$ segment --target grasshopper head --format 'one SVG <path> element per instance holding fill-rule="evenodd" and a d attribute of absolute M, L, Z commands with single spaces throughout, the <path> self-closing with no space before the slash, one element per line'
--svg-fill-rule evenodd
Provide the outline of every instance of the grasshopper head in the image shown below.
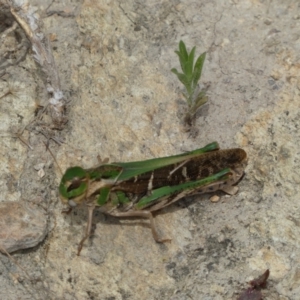
<path fill-rule="evenodd" d="M 78 167 L 72 167 L 66 170 L 61 180 L 59 187 L 59 192 L 63 203 L 67 204 L 72 207 L 81 204 L 85 197 L 88 188 L 89 176 L 87 172 L 83 168 L 76 166 Z"/>

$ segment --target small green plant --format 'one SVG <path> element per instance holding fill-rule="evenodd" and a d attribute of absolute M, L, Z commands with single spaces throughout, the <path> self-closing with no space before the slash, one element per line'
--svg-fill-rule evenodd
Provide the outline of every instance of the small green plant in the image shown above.
<path fill-rule="evenodd" d="M 176 74 L 178 78 L 185 87 L 187 91 L 183 94 L 187 101 L 188 105 L 188 109 L 187 113 L 185 117 L 185 121 L 190 127 L 197 111 L 201 106 L 207 102 L 206 89 L 199 89 L 198 83 L 201 77 L 202 70 L 206 54 L 206 52 L 202 53 L 197 59 L 194 65 L 194 58 L 196 47 L 193 47 L 189 54 L 183 41 L 179 41 L 179 51 L 177 50 L 174 52 L 178 55 L 181 67 L 183 73 L 178 72 L 176 68 L 172 68 L 171 71 Z"/>

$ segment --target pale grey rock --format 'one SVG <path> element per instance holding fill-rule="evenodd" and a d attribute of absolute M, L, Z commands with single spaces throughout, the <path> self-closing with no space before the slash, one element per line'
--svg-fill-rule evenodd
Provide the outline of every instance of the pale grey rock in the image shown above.
<path fill-rule="evenodd" d="M 47 216 L 45 211 L 39 210 L 36 207 L 29 203 L 21 202 L 0 202 L 0 252 L 4 249 L 9 253 L 16 251 L 33 247 L 37 245 L 42 241 L 43 241 L 47 233 Z"/>

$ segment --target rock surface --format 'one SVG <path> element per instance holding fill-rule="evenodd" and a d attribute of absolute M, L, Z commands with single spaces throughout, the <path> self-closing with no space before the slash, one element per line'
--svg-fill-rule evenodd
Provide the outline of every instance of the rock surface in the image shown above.
<path fill-rule="evenodd" d="M 41 1 L 30 1 L 39 8 L 45 32 L 49 34 L 63 89 L 68 102 L 67 109 L 68 122 L 64 130 L 45 137 L 40 134 L 41 128 L 33 127 L 23 132 L 22 139 L 29 144 L 30 148 L 20 140 L 18 132 L 33 119 L 37 105 L 47 105 L 41 71 L 35 63 L 30 52 L 14 64 L 5 64 L 5 74 L 0 70 L 0 114 L 1 119 L 0 172 L 1 201 L 20 202 L 41 199 L 35 209 L 37 215 L 44 206 L 49 221 L 46 240 L 37 247 L 18 252 L 13 255 L 14 260 L 26 270 L 30 278 L 6 256 L 0 256 L 0 299 L 177 299 L 236 299 L 241 290 L 248 287 L 247 282 L 270 268 L 268 288 L 263 291 L 264 299 L 297 300 L 299 293 L 300 230 L 299 183 L 299 92 L 300 88 L 299 69 L 299 1 L 192 1 L 188 0 L 158 1 Z M 85 244 L 80 257 L 76 257 L 76 250 L 84 229 L 87 213 L 79 209 L 68 215 L 61 214 L 62 207 L 57 190 L 61 176 L 44 144 L 49 138 L 50 146 L 62 170 L 75 165 L 91 167 L 97 164 L 97 155 L 115 161 L 139 160 L 175 154 L 201 147 L 210 142 L 217 140 L 222 148 L 241 147 L 248 151 L 249 163 L 245 177 L 239 185 L 240 192 L 231 198 L 220 194 L 221 200 L 215 203 L 208 201 L 208 196 L 196 196 L 169 207 L 155 217 L 160 231 L 172 240 L 171 244 L 159 245 L 154 242 L 148 224 L 142 220 L 121 220 L 96 213 L 94 221 L 96 226 L 93 237 Z M 207 52 L 201 83 L 210 83 L 208 103 L 199 111 L 194 132 L 185 132 L 182 121 L 186 103 L 181 95 L 182 87 L 170 69 L 179 65 L 175 51 L 181 39 L 190 48 L 197 45 L 196 54 Z M 0 27 L 0 52 L 23 56 L 25 46 L 18 46 L 24 37 L 16 31 L 3 37 L 5 28 Z M 43 166 L 43 177 L 37 166 Z M 6 26 L 13 26 L 13 22 L 6 22 Z"/>
<path fill-rule="evenodd" d="M 43 241 L 47 233 L 47 218 L 46 214 L 39 210 L 33 204 L 21 202 L 0 202 L 0 244 L 8 253 L 23 249 L 32 248 L 42 241 Z"/>

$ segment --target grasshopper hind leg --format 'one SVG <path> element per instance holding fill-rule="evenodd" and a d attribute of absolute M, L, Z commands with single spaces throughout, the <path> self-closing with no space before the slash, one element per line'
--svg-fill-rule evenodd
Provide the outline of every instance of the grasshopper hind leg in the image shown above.
<path fill-rule="evenodd" d="M 79 256 L 82 249 L 83 245 L 86 240 L 90 235 L 92 227 L 93 214 L 95 207 L 94 205 L 89 205 L 88 208 L 88 220 L 84 236 L 80 242 L 78 246 L 77 253 L 78 257 Z"/>
<path fill-rule="evenodd" d="M 154 240 L 158 243 L 162 243 L 169 242 L 172 240 L 166 238 L 164 239 L 159 237 L 158 231 L 157 231 L 153 215 L 150 211 L 145 210 L 143 211 L 121 212 L 116 213 L 115 212 L 113 216 L 118 217 L 138 217 L 145 218 L 149 219 L 152 233 Z M 93 204 L 92 206 L 88 206 L 88 220 L 84 236 L 83 237 L 78 246 L 77 253 L 78 257 L 79 256 L 83 246 L 84 242 L 87 240 L 91 233 L 93 214 L 95 207 Z"/>
<path fill-rule="evenodd" d="M 144 210 L 145 211 L 140 211 L 122 212 L 114 213 L 114 216 L 119 217 L 138 217 L 145 218 L 149 219 L 150 223 L 150 225 L 153 237 L 156 242 L 161 243 L 169 242 L 172 240 L 170 239 L 164 239 L 160 238 L 158 233 L 156 227 L 153 215 L 152 214 L 150 211 Z"/>

